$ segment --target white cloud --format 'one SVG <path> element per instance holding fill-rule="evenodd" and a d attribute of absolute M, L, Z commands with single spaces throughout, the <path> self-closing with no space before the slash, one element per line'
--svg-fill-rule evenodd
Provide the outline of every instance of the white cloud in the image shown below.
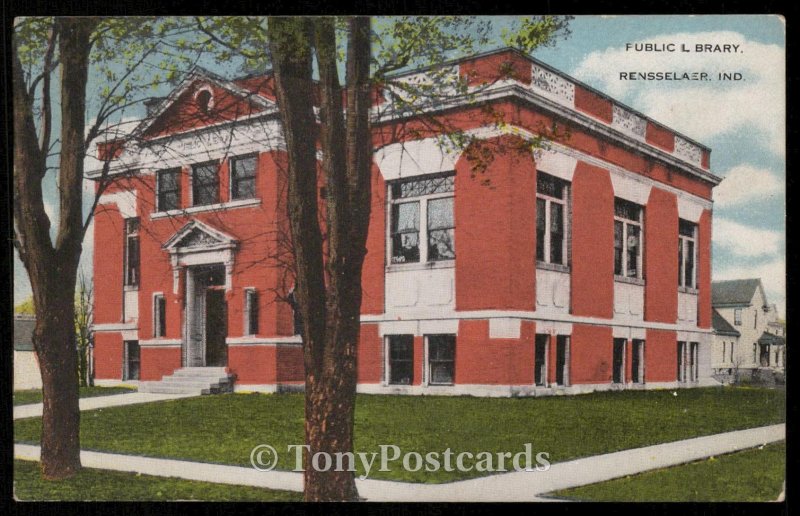
<path fill-rule="evenodd" d="M 712 235 L 714 244 L 726 249 L 734 255 L 742 257 L 755 257 L 769 255 L 777 255 L 783 240 L 783 236 L 781 232 L 749 226 L 723 218 L 719 217 L 714 219 Z"/>
<path fill-rule="evenodd" d="M 717 136 L 738 131 L 746 131 L 755 141 L 779 156 L 785 156 L 785 51 L 781 47 L 748 40 L 740 33 L 727 31 L 658 35 L 639 42 L 659 44 L 675 43 L 694 50 L 696 44 L 728 44 L 739 45 L 739 53 L 633 52 L 617 47 L 591 53 L 579 64 L 574 73 L 577 78 L 595 85 L 615 97 L 624 97 L 637 109 L 679 131 L 701 141 Z M 692 72 L 707 72 L 712 81 L 632 81 L 619 79 L 619 72 L 639 72 L 657 71 Z M 740 72 L 744 79 L 740 81 L 719 81 L 715 79 L 719 72 Z"/>
<path fill-rule="evenodd" d="M 721 184 L 714 189 L 714 201 L 717 206 L 724 207 L 739 205 L 755 201 L 766 200 L 778 200 L 783 198 L 784 184 L 770 171 L 745 164 L 736 166 L 723 175 L 724 179 Z"/>
<path fill-rule="evenodd" d="M 777 258 L 773 260 L 757 264 L 752 266 L 742 265 L 733 265 L 720 270 L 715 270 L 713 274 L 714 281 L 721 280 L 751 278 L 760 278 L 764 287 L 769 303 L 776 303 L 779 315 L 785 318 L 786 312 L 786 264 L 784 258 Z"/>

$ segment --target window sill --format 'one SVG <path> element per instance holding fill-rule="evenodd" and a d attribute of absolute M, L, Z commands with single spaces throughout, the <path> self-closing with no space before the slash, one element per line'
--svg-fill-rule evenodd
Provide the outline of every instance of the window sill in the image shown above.
<path fill-rule="evenodd" d="M 615 282 L 643 286 L 645 285 L 645 280 L 640 278 L 632 278 L 623 276 L 615 275 L 614 278 Z"/>
<path fill-rule="evenodd" d="M 155 212 L 150 215 L 150 220 L 186 215 L 201 212 L 239 208 L 257 206 L 261 204 L 261 200 L 257 198 L 253 199 L 245 199 L 213 204 L 189 207 L 189 208 Z"/>
<path fill-rule="evenodd" d="M 441 260 L 443 261 L 423 262 L 401 263 L 388 265 L 385 269 L 386 273 L 405 271 L 430 270 L 435 269 L 446 269 L 455 267 L 455 260 Z"/>
<path fill-rule="evenodd" d="M 137 285 L 125 285 L 124 287 L 124 291 L 137 291 L 139 290 L 139 286 Z"/>
<path fill-rule="evenodd" d="M 699 295 L 699 290 L 695 288 L 686 287 L 682 287 L 678 286 L 678 292 L 683 293 L 695 295 Z"/>
<path fill-rule="evenodd" d="M 537 261 L 536 268 L 539 269 L 559 272 L 566 273 L 570 273 L 570 267 L 566 265 L 549 263 L 547 262 Z"/>

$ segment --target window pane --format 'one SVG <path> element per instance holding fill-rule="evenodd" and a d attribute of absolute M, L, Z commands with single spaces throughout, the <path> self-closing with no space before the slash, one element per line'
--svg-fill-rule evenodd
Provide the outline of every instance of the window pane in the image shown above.
<path fill-rule="evenodd" d="M 617 198 L 615 201 L 615 216 L 629 220 L 639 222 L 641 207 L 638 205 L 622 199 Z"/>
<path fill-rule="evenodd" d="M 219 183 L 216 164 L 195 166 L 193 169 L 192 188 L 193 192 L 193 205 L 200 205 L 213 204 L 219 201 Z"/>
<path fill-rule="evenodd" d="M 400 182 L 392 184 L 392 199 L 415 197 L 426 195 L 450 192 L 454 191 L 454 181 L 455 177 L 452 175 L 409 181 Z"/>
<path fill-rule="evenodd" d="M 139 281 L 139 241 L 138 237 L 128 237 L 127 242 L 128 246 L 127 259 L 126 285 L 133 286 L 138 285 Z"/>
<path fill-rule="evenodd" d="M 392 234 L 392 263 L 406 263 L 419 261 L 419 202 L 405 203 L 392 205 L 392 218 L 391 222 Z"/>
<path fill-rule="evenodd" d="M 158 210 L 163 211 L 180 208 L 180 169 L 176 169 L 159 172 L 158 179 Z"/>
<path fill-rule="evenodd" d="M 685 286 L 683 282 L 684 278 L 684 272 L 683 251 L 683 247 L 684 243 L 683 239 L 679 238 L 678 243 L 678 263 L 679 267 L 678 278 L 678 282 L 679 286 Z"/>
<path fill-rule="evenodd" d="M 453 362 L 438 362 L 434 363 L 431 363 L 431 384 L 453 384 L 454 375 L 453 372 L 454 366 Z"/>
<path fill-rule="evenodd" d="M 563 212 L 564 206 L 553 201 L 550 206 L 551 207 L 550 222 L 550 251 L 551 256 L 550 263 L 563 264 L 563 247 L 564 225 Z"/>
<path fill-rule="evenodd" d="M 255 177 L 252 178 L 236 179 L 233 184 L 232 191 L 232 199 L 249 199 L 255 197 Z"/>
<path fill-rule="evenodd" d="M 694 241 L 687 241 L 687 252 L 685 270 L 685 279 L 684 286 L 694 288 L 693 276 L 694 272 Z"/>
<path fill-rule="evenodd" d="M 638 277 L 638 260 L 640 244 L 640 230 L 639 226 L 629 225 L 627 227 L 627 277 Z"/>
<path fill-rule="evenodd" d="M 389 384 L 398 384 L 409 385 L 413 383 L 413 336 L 409 335 L 390 336 L 389 348 L 390 362 L 389 367 L 390 373 Z"/>
<path fill-rule="evenodd" d="M 614 268 L 614 273 L 617 275 L 622 275 L 622 264 L 623 242 L 623 223 L 619 221 L 615 221 L 614 230 L 614 257 L 615 261 Z"/>
<path fill-rule="evenodd" d="M 563 196 L 564 183 L 559 179 L 545 173 L 537 171 L 537 192 L 542 194 L 561 199 Z"/>
<path fill-rule="evenodd" d="M 544 255 L 545 251 L 544 247 L 546 228 L 546 201 L 543 199 L 537 199 L 536 206 L 536 216 L 537 260 L 544 261 L 545 259 Z"/>
<path fill-rule="evenodd" d="M 428 337 L 429 343 L 429 358 L 439 360 L 450 360 L 454 359 L 455 349 L 455 336 L 451 335 L 433 335 Z"/>
<path fill-rule="evenodd" d="M 428 228 L 433 229 L 453 228 L 455 224 L 453 218 L 453 196 L 448 198 L 434 199 L 429 201 L 427 206 Z"/>
<path fill-rule="evenodd" d="M 694 238 L 695 234 L 695 224 L 682 219 L 679 219 L 679 234 L 683 236 L 688 236 L 686 237 Z"/>
<path fill-rule="evenodd" d="M 454 229 L 447 229 L 445 230 L 433 230 L 429 232 L 428 261 L 434 261 L 455 259 Z"/>
<path fill-rule="evenodd" d="M 255 187 L 256 165 L 257 161 L 256 157 L 238 158 L 232 162 L 232 199 L 238 199 L 251 198 L 255 196 Z"/>

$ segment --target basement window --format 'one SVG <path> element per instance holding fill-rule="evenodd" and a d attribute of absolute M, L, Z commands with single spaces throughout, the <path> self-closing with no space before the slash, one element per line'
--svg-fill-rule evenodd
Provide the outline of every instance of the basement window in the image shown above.
<path fill-rule="evenodd" d="M 414 380 L 414 365 L 413 335 L 393 335 L 388 337 L 388 383 L 392 385 L 411 385 Z"/>
<path fill-rule="evenodd" d="M 429 381 L 429 385 L 453 385 L 455 374 L 455 345 L 456 339 L 455 335 L 431 335 L 427 337 L 428 345 L 428 359 Z"/>

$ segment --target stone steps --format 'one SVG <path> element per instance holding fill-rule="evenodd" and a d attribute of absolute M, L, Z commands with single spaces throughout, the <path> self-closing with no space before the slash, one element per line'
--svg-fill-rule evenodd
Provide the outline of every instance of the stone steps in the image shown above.
<path fill-rule="evenodd" d="M 139 383 L 139 392 L 171 394 L 188 394 L 197 395 L 233 392 L 234 375 L 228 374 L 224 367 L 189 367 L 176 370 L 172 375 L 163 377 L 161 381 L 144 381 Z"/>

